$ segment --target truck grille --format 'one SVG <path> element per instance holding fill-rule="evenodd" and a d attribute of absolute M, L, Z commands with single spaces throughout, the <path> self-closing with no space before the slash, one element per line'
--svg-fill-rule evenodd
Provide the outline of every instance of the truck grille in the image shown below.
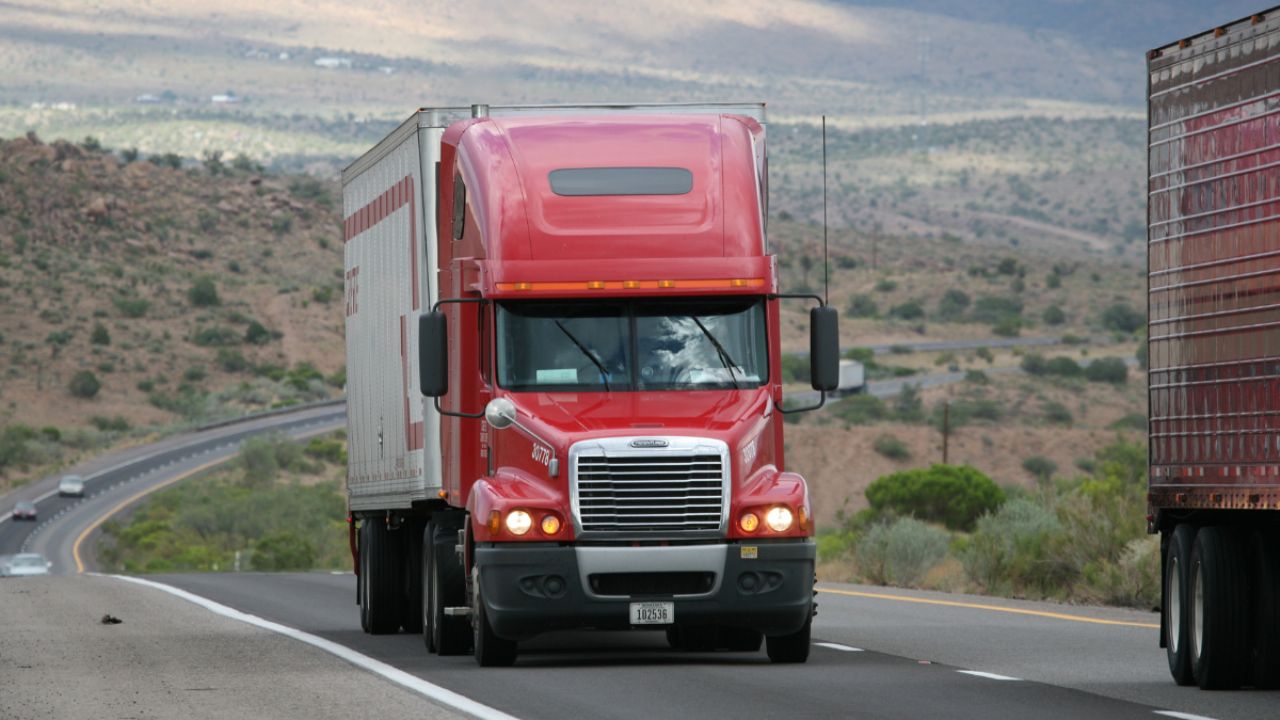
<path fill-rule="evenodd" d="M 638 454 L 633 451 L 624 455 L 575 453 L 572 476 L 576 501 L 575 506 L 582 533 L 605 533 L 617 535 L 643 536 L 717 532 L 721 529 L 726 498 L 726 468 L 723 454 L 709 452 L 692 452 L 688 454 L 653 453 Z"/>

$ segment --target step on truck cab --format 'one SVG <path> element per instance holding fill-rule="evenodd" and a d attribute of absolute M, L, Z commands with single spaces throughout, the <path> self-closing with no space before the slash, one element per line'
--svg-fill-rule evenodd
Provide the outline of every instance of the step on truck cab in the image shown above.
<path fill-rule="evenodd" d="M 1170 671 L 1176 683 L 1209 689 L 1280 686 L 1280 169 L 1280 7 L 1153 50 L 1148 54 L 1149 140 L 1149 532 L 1160 534 L 1162 553 L 1161 646 L 1166 648 Z"/>
<path fill-rule="evenodd" d="M 813 517 L 805 480 L 784 468 L 780 359 L 778 268 L 766 235 L 768 185 L 763 104 L 449 108 L 420 110 L 343 173 L 348 381 L 350 528 L 362 627 L 369 633 L 423 632 L 426 647 L 443 655 L 473 651 L 481 665 L 511 664 L 521 641 L 547 631 L 577 628 L 664 630 L 673 646 L 690 649 L 766 650 L 774 662 L 802 662 L 807 658 L 814 591 Z M 815 389 L 830 391 L 839 383 L 835 310 L 811 308 L 811 363 Z"/>

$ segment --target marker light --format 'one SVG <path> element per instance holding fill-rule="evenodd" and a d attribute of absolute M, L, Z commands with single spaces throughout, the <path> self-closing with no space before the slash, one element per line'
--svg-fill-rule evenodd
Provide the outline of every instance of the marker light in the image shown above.
<path fill-rule="evenodd" d="M 542 518 L 541 525 L 542 532 L 547 535 L 554 535 L 559 532 L 561 525 L 560 519 L 554 515 L 547 515 Z"/>
<path fill-rule="evenodd" d="M 508 513 L 506 517 L 506 527 L 509 532 L 516 535 L 524 535 L 532 528 L 532 519 L 528 512 L 521 510 L 513 510 Z"/>
<path fill-rule="evenodd" d="M 496 534 L 499 532 L 501 525 L 501 516 L 498 510 L 494 510 L 490 512 L 488 523 L 488 529 L 491 534 Z"/>
<path fill-rule="evenodd" d="M 798 508 L 798 522 L 801 530 L 808 530 L 809 520 L 806 508 L 803 505 Z"/>
<path fill-rule="evenodd" d="M 755 532 L 759 525 L 760 519 L 754 512 L 746 512 L 740 516 L 739 524 L 741 529 L 747 533 L 751 533 Z"/>
<path fill-rule="evenodd" d="M 791 528 L 793 520 L 792 512 L 787 508 L 783 506 L 775 506 L 766 513 L 765 522 L 768 527 L 775 532 L 784 532 Z"/>

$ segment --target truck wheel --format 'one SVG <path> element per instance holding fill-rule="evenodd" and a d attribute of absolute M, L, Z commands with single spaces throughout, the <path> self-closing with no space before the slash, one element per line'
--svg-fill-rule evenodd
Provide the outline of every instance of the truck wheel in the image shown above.
<path fill-rule="evenodd" d="M 1238 534 L 1220 526 L 1200 529 L 1196 537 L 1191 555 L 1188 591 L 1192 670 L 1201 689 L 1233 689 L 1242 685 L 1247 676 L 1250 658 L 1249 615 L 1250 607 L 1247 581 L 1245 547 Z"/>
<path fill-rule="evenodd" d="M 362 605 L 362 627 L 371 634 L 388 634 L 397 632 L 401 625 L 399 572 L 400 563 L 395 542 L 385 524 L 379 518 L 365 519 L 361 527 L 362 539 L 360 546 L 361 564 L 361 580 L 363 584 Z"/>
<path fill-rule="evenodd" d="M 1280 565 L 1280 557 L 1276 544 L 1280 539 L 1275 532 L 1258 531 L 1252 535 L 1252 544 L 1254 551 L 1254 571 L 1252 576 L 1257 586 L 1253 594 L 1253 620 L 1256 633 L 1250 671 L 1250 684 L 1259 689 L 1275 689 L 1280 687 Z"/>
<path fill-rule="evenodd" d="M 400 604 L 402 616 L 401 624 L 405 632 L 412 634 L 421 633 L 422 627 L 418 614 L 422 604 L 424 575 L 422 564 L 423 546 L 418 540 L 417 533 L 413 532 L 410 526 L 406 526 L 400 534 L 403 545 L 402 568 L 404 583 Z"/>
<path fill-rule="evenodd" d="M 810 650 L 812 617 L 808 617 L 801 629 L 788 635 L 767 637 L 765 642 L 767 655 L 773 663 L 806 663 Z"/>
<path fill-rule="evenodd" d="M 1188 598 L 1187 593 L 1191 549 L 1194 538 L 1194 529 L 1186 524 L 1178 525 L 1170 537 L 1166 555 L 1163 600 L 1163 622 L 1165 634 L 1164 642 L 1171 675 L 1177 685 L 1184 686 L 1193 684 L 1195 680 L 1192 671 L 1189 646 Z"/>
<path fill-rule="evenodd" d="M 513 665 L 517 656 L 517 642 L 499 637 L 493 631 L 488 619 L 481 593 L 478 569 L 473 568 L 472 578 L 474 602 L 472 615 L 474 656 L 481 667 L 507 667 Z"/>
<path fill-rule="evenodd" d="M 429 653 L 436 652 L 433 623 L 435 618 L 431 603 L 434 581 L 432 568 L 434 523 L 427 523 L 421 540 L 422 548 L 421 556 L 422 576 L 424 585 L 420 601 L 421 625 L 424 645 Z"/>
<path fill-rule="evenodd" d="M 448 527 L 436 527 L 430 550 L 431 556 L 430 604 L 432 617 L 432 645 L 439 655 L 462 655 L 470 650 L 471 634 L 465 617 L 447 616 L 443 613 L 446 607 L 465 606 L 465 585 L 463 572 L 456 553 L 457 529 Z"/>

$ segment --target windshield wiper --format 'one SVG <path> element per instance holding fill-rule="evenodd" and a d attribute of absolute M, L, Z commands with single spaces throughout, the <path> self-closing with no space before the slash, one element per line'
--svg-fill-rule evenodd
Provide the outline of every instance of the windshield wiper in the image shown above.
<path fill-rule="evenodd" d="M 591 350 L 590 350 L 582 343 L 558 320 L 553 320 L 557 326 L 572 343 L 599 369 L 601 376 L 601 380 L 606 391 L 610 391 L 608 379 L 609 374 L 606 370 L 604 366 Z"/>
<path fill-rule="evenodd" d="M 695 322 L 701 331 L 711 343 L 717 352 L 718 357 L 722 364 L 729 373 L 729 378 L 735 390 L 740 389 L 735 377 L 734 367 L 736 364 L 713 334 L 709 331 L 697 317 L 690 315 L 691 319 Z"/>

